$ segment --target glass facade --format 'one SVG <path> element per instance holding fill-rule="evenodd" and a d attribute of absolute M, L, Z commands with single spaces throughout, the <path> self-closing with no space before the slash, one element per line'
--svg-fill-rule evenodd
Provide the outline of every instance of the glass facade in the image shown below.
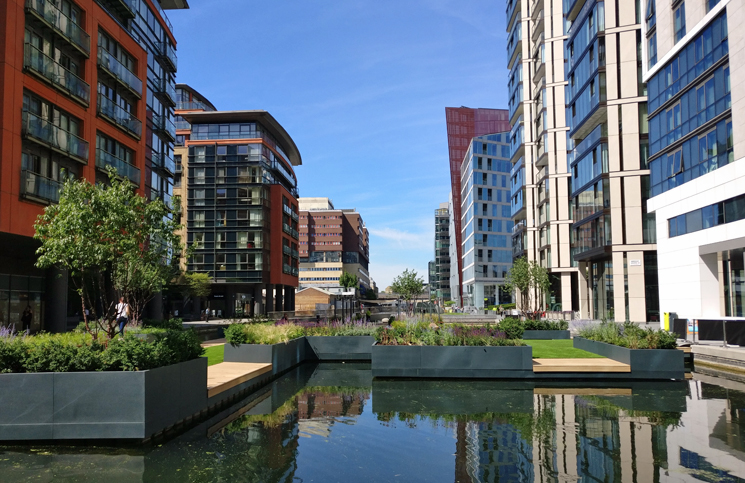
<path fill-rule="evenodd" d="M 727 17 L 723 13 L 708 24 L 695 38 L 649 80 L 649 120 L 650 142 L 649 147 L 651 183 L 651 195 L 655 196 L 725 165 L 733 160 L 730 71 L 728 63 Z"/>
<path fill-rule="evenodd" d="M 462 195 L 463 231 L 462 235 L 464 242 L 462 254 L 464 305 L 480 307 L 504 302 L 509 296 L 502 293 L 499 288 L 512 264 L 511 236 L 513 229 L 510 206 L 512 201 L 510 186 L 512 166 L 509 159 L 511 153 L 509 143 L 510 133 L 504 132 L 474 137 L 464 159 L 461 175 Z"/>

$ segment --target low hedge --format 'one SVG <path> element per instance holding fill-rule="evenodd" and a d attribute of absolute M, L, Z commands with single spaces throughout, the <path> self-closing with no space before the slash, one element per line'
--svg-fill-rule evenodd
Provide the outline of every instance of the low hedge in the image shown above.
<path fill-rule="evenodd" d="M 107 341 L 103 338 L 95 338 L 87 334 L 75 333 L 53 334 L 42 334 L 31 336 L 10 336 L 0 338 L 0 373 L 75 372 L 98 371 L 132 371 L 153 369 L 191 360 L 202 356 L 204 351 L 196 334 L 190 330 L 167 330 L 156 334 L 155 342 L 148 342 L 127 334 L 124 338 L 117 338 Z"/>
<path fill-rule="evenodd" d="M 439 325 L 425 322 L 404 324 L 397 321 L 389 327 L 379 327 L 375 335 L 378 345 L 415 345 L 438 346 L 525 346 L 524 341 L 507 338 L 504 332 L 497 327 L 492 325 L 478 326 L 459 324 L 443 324 Z"/>
<path fill-rule="evenodd" d="M 643 328 L 634 323 L 628 322 L 622 324 L 608 321 L 597 324 L 588 325 L 579 329 L 578 335 L 586 339 L 616 345 L 630 349 L 677 349 L 677 339 L 675 334 L 658 329 L 647 328 Z"/>
<path fill-rule="evenodd" d="M 535 320 L 520 320 L 516 318 L 508 317 L 499 322 L 498 326 L 505 334 L 508 339 L 522 339 L 525 330 L 568 330 L 568 322 L 563 320 L 557 321 Z"/>
<path fill-rule="evenodd" d="M 227 342 L 234 345 L 245 344 L 268 344 L 285 343 L 293 339 L 304 336 L 374 336 L 377 328 L 373 324 L 360 321 L 343 323 L 339 322 L 328 322 L 300 321 L 292 323 L 278 322 L 274 324 L 238 323 L 232 324 L 225 329 L 225 337 Z"/>

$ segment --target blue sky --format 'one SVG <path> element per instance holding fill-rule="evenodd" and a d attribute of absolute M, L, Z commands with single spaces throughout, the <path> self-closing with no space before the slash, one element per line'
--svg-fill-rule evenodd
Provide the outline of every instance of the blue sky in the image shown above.
<path fill-rule="evenodd" d="M 296 169 L 300 196 L 329 196 L 337 208 L 357 208 L 370 232 L 370 273 L 382 291 L 405 268 L 413 268 L 427 281 L 427 263 L 434 257 L 434 209 L 447 200 L 450 188 L 445 117 L 445 106 L 507 108 L 505 3 L 485 0 L 454 1 L 446 0 L 280 0 L 262 1 L 190 0 L 190 10 L 168 12 L 178 43 L 178 82 L 190 84 L 221 110 L 262 109 L 269 111 L 295 139 L 304 163 Z"/>

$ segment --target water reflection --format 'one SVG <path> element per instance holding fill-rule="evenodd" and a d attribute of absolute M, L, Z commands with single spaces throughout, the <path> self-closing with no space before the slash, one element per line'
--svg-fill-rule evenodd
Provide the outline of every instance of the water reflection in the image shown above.
<path fill-rule="evenodd" d="M 696 373 L 692 381 L 664 383 L 628 383 L 609 388 L 601 384 L 579 387 L 496 381 L 412 381 L 373 380 L 366 364 L 310 364 L 299 367 L 244 401 L 170 441 L 145 447 L 92 448 L 88 447 L 0 447 L 0 481 L 188 481 L 199 482 L 226 481 L 450 481 L 469 482 L 492 481 L 559 482 L 570 481 L 645 482 L 670 481 L 745 481 L 745 425 L 742 420 L 745 403 L 745 385 Z"/>

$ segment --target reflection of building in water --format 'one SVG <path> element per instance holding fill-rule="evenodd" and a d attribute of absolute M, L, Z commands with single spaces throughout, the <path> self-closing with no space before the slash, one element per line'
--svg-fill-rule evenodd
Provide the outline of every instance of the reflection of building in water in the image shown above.
<path fill-rule="evenodd" d="M 369 391 L 360 391 L 359 393 L 345 394 L 337 393 L 309 392 L 302 394 L 298 397 L 298 406 L 299 416 L 300 420 L 324 417 L 354 416 L 358 416 L 362 414 L 365 402 L 369 399 Z"/>
<path fill-rule="evenodd" d="M 745 385 L 713 377 L 717 386 L 698 380 L 689 382 L 690 389 L 687 404 L 687 411 L 683 414 L 680 427 L 670 430 L 667 435 L 667 442 L 669 449 L 669 473 L 677 477 L 681 474 L 689 475 L 688 481 L 720 481 L 737 482 L 745 480 Z M 706 376 L 696 375 L 697 379 L 706 380 Z"/>
<path fill-rule="evenodd" d="M 477 423 L 469 422 L 466 426 L 467 439 L 466 456 L 468 473 L 472 482 L 482 482 L 515 481 L 530 481 L 533 470 L 531 446 L 514 426 L 496 421 L 492 423 Z"/>

